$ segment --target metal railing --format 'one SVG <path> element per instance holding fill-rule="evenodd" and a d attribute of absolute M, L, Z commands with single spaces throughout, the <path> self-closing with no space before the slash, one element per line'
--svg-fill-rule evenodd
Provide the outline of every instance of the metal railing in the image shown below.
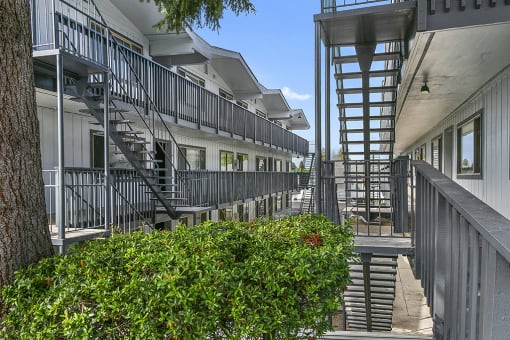
<path fill-rule="evenodd" d="M 104 228 L 105 193 L 104 180 L 104 169 L 66 168 L 64 176 L 65 188 L 65 225 L 66 231 L 91 228 Z M 119 228 L 121 232 L 129 232 L 139 229 L 142 223 L 146 225 L 152 225 L 155 217 L 155 206 L 148 188 L 141 179 L 137 177 L 135 170 L 125 169 L 111 169 L 111 197 L 112 225 Z M 45 184 L 46 207 L 50 228 L 56 225 L 56 217 L 59 213 L 56 203 L 58 199 L 57 180 L 57 170 L 43 170 L 43 176 Z"/>
<path fill-rule="evenodd" d="M 331 13 L 335 12 L 349 9 L 365 7 L 377 5 L 390 4 L 406 1 L 408 0 L 321 0 L 321 13 Z"/>
<path fill-rule="evenodd" d="M 245 172 L 239 171 L 235 172 L 213 171 L 181 171 L 180 174 L 184 179 L 189 181 L 188 186 L 192 188 L 190 191 L 190 196 L 186 198 L 192 201 L 194 206 L 207 206 L 216 207 L 223 205 L 263 196 L 279 192 L 284 192 L 298 189 L 298 173 L 282 172 Z"/>
<path fill-rule="evenodd" d="M 118 77 L 112 80 L 112 94 L 119 95 L 119 100 L 129 105 L 136 105 L 143 109 L 149 107 L 148 96 L 159 112 L 175 123 L 186 122 L 188 127 L 196 128 L 207 127 L 214 130 L 242 137 L 243 139 L 295 153 L 304 154 L 308 151 L 308 141 L 266 119 L 259 116 L 171 71 L 167 68 L 128 48 L 118 45 L 110 52 L 111 69 Z M 107 65 L 104 55 L 106 39 L 99 14 L 94 6 L 90 2 L 76 1 L 82 6 L 78 7 L 65 1 L 57 0 L 31 0 L 34 51 L 42 51 L 50 49 L 62 49 L 71 54 L 96 64 Z"/>
<path fill-rule="evenodd" d="M 427 300 L 433 314 L 435 339 L 508 339 L 510 307 L 510 221 L 501 215 L 457 184 L 423 161 L 414 161 L 413 165 L 416 173 L 416 232 L 415 241 L 416 247 L 414 268 L 417 276 L 421 280 Z"/>

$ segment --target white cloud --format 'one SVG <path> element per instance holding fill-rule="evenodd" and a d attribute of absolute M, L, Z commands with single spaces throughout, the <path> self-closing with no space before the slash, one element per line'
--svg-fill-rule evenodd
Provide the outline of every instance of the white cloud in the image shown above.
<path fill-rule="evenodd" d="M 305 101 L 310 99 L 312 95 L 308 94 L 300 94 L 296 92 L 294 92 L 291 88 L 287 87 L 283 87 L 281 90 L 283 94 L 287 99 L 291 99 L 301 101 Z"/>

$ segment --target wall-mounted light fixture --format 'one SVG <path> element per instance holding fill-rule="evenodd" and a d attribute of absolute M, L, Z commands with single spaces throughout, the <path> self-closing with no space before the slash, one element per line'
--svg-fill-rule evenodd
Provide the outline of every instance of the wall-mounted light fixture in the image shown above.
<path fill-rule="evenodd" d="M 420 91 L 422 95 L 423 94 L 429 94 L 430 92 L 430 90 L 428 86 L 427 87 L 427 82 L 425 82 L 423 86 L 422 86 Z"/>

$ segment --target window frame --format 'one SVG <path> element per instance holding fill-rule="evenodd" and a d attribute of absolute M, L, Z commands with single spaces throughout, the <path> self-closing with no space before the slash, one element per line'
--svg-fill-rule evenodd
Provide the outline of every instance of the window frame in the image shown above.
<path fill-rule="evenodd" d="M 431 165 L 441 172 L 443 171 L 443 137 L 442 133 L 431 140 L 431 145 L 430 149 L 431 153 Z M 438 143 L 438 153 L 437 151 L 438 159 L 438 167 L 435 167 L 434 162 L 434 142 L 437 141 Z"/>
<path fill-rule="evenodd" d="M 124 35 L 114 30 L 111 30 L 113 36 L 122 46 L 126 47 L 139 54 L 143 56 L 144 49 L 143 45 Z M 107 34 L 105 26 L 93 19 L 89 19 L 89 25 L 90 29 L 103 35 Z"/>
<path fill-rule="evenodd" d="M 207 158 L 206 148 L 188 145 L 179 145 L 179 148 L 183 151 L 184 155 L 188 161 L 189 163 L 188 154 L 187 155 L 189 149 L 190 150 L 199 151 L 199 168 L 190 168 L 191 171 L 204 170 L 208 169 L 207 168 Z M 184 161 L 181 154 L 179 152 L 178 154 L 178 169 L 181 170 L 185 170 L 185 166 Z M 202 158 L 202 154 L 203 152 L 203 156 Z M 191 162 L 190 165 L 191 167 Z"/>
<path fill-rule="evenodd" d="M 232 101 L 234 98 L 233 94 L 226 90 L 221 88 L 220 87 L 218 92 L 220 97 L 224 98 L 224 99 Z"/>
<path fill-rule="evenodd" d="M 457 136 L 456 137 L 457 145 L 456 149 L 457 153 L 456 158 L 456 171 L 457 179 L 482 179 L 483 159 L 483 110 L 479 110 L 471 116 L 457 124 L 456 129 Z M 461 163 L 462 165 L 462 128 L 472 123 L 473 123 L 473 172 L 462 172 Z"/>
<path fill-rule="evenodd" d="M 258 115 L 260 117 L 268 119 L 267 118 L 267 114 L 264 112 L 258 109 L 255 110 L 256 115 Z"/>
<path fill-rule="evenodd" d="M 220 150 L 220 160 L 219 158 L 220 164 L 220 171 L 230 171 L 230 172 L 234 171 L 234 162 L 235 158 L 234 156 L 234 152 L 225 150 Z M 231 156 L 231 161 L 230 166 L 231 164 L 231 169 L 228 169 L 228 156 Z M 226 158 L 225 167 L 224 167 L 222 162 L 223 160 L 223 156 L 227 157 Z"/>
<path fill-rule="evenodd" d="M 235 162 L 236 160 L 236 168 L 235 166 L 236 171 L 248 171 L 249 162 L 249 158 L 248 154 L 238 152 L 237 154 L 236 152 Z M 244 163 L 246 160 L 246 168 L 244 167 Z"/>
<path fill-rule="evenodd" d="M 193 73 L 181 67 L 179 68 L 178 69 L 178 74 L 184 78 L 188 80 L 197 85 L 205 88 L 205 79 L 196 75 Z"/>
<path fill-rule="evenodd" d="M 267 157 L 260 156 L 256 156 L 256 172 L 267 172 L 268 170 L 268 161 Z M 260 169 L 259 165 L 261 160 L 263 160 L 264 168 L 264 170 L 260 170 Z"/>

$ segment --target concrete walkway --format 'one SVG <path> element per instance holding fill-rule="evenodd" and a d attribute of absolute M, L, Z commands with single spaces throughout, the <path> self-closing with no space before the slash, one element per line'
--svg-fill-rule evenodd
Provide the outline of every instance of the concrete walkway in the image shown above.
<path fill-rule="evenodd" d="M 392 333 L 423 335 L 432 335 L 432 329 L 433 325 L 429 307 L 427 306 L 425 297 L 423 295 L 423 289 L 421 288 L 420 281 L 415 279 L 408 261 L 406 257 L 399 256 L 398 261 L 398 266 L 396 282 L 396 297 L 394 303 L 392 329 Z"/>

